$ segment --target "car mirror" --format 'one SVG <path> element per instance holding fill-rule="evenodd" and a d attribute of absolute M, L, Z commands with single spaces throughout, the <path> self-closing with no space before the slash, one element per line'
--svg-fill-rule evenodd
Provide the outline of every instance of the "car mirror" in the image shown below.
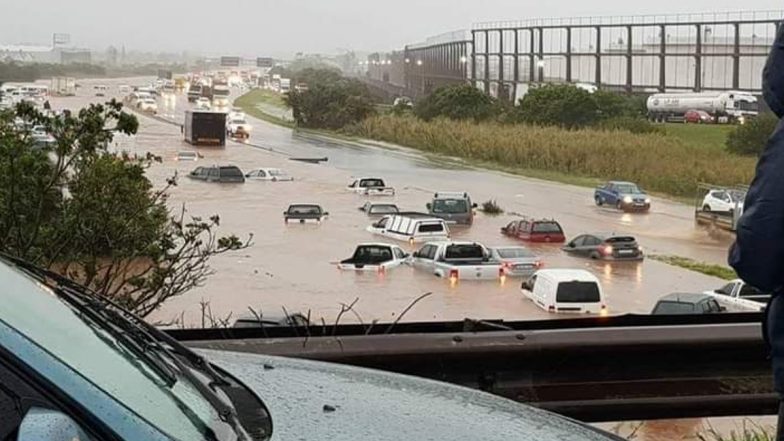
<path fill-rule="evenodd" d="M 196 176 L 197 175 L 196 171 L 191 171 L 189 174 L 192 176 Z"/>
<path fill-rule="evenodd" d="M 477 203 L 473 203 L 472 206 L 472 208 L 478 208 L 478 204 Z"/>
<path fill-rule="evenodd" d="M 432 207 L 432 204 L 431 203 L 427 203 L 426 206 L 426 207 L 429 211 Z"/>
<path fill-rule="evenodd" d="M 329 214 L 329 212 L 324 212 L 323 214 L 324 216 L 328 216 Z"/>
<path fill-rule="evenodd" d="M 567 244 L 567 247 L 572 248 L 574 248 L 576 246 L 574 242 L 571 242 Z"/>
<path fill-rule="evenodd" d="M 283 215 L 287 215 L 288 213 L 289 212 L 285 211 L 284 210 Z"/>
<path fill-rule="evenodd" d="M 19 427 L 18 435 L 16 439 L 22 441 L 60 441 L 87 440 L 91 439 L 84 430 L 66 414 L 55 410 L 46 409 L 38 407 L 31 407 L 25 415 Z"/>

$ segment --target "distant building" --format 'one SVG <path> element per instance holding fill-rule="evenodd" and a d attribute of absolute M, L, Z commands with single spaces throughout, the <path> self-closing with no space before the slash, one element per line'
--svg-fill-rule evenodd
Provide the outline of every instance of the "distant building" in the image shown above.
<path fill-rule="evenodd" d="M 80 63 L 91 63 L 92 59 L 91 50 L 65 47 L 59 47 L 28 45 L 0 45 L 0 61 L 9 62 L 9 61 L 22 62 L 53 63 L 57 64 Z"/>

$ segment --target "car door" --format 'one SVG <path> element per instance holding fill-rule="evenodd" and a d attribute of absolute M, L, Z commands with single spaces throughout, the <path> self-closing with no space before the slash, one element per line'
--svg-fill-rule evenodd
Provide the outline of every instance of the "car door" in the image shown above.
<path fill-rule="evenodd" d="M 579 255 L 581 247 L 583 246 L 586 236 L 587 235 L 580 235 L 575 238 L 564 246 L 563 249 L 567 252 L 572 254 Z"/>
<path fill-rule="evenodd" d="M 216 167 L 212 167 L 208 169 L 207 178 L 207 180 L 211 182 L 216 182 L 220 180 L 220 178 L 219 169 Z"/>
<path fill-rule="evenodd" d="M 391 267 L 395 267 L 405 263 L 408 256 L 407 255 L 401 248 L 397 247 L 392 247 L 394 259 L 392 263 L 390 265 Z"/>
<path fill-rule="evenodd" d="M 524 220 L 519 222 L 516 229 L 515 236 L 516 237 L 523 240 L 526 240 L 530 238 L 530 222 Z"/>
<path fill-rule="evenodd" d="M 605 188 L 604 194 L 604 200 L 606 204 L 613 205 L 617 203 L 619 197 L 617 189 L 615 185 L 611 184 L 607 184 Z"/>
<path fill-rule="evenodd" d="M 195 179 L 203 179 L 202 173 L 204 169 L 204 167 L 197 167 L 197 168 L 193 170 L 190 174 L 191 177 Z"/>
<path fill-rule="evenodd" d="M 375 233 L 382 234 L 386 233 L 386 229 L 389 224 L 390 220 L 390 218 L 388 217 L 384 217 L 377 221 L 372 224 L 371 223 L 371 227 Z"/>
<path fill-rule="evenodd" d="M 412 259 L 414 267 L 430 272 L 434 272 L 434 259 L 437 247 L 434 245 L 424 245 L 420 250 L 413 254 L 413 259 Z"/>
<path fill-rule="evenodd" d="M 598 246 L 602 243 L 601 239 L 595 236 L 589 235 L 585 235 L 582 244 L 578 248 L 577 254 L 581 256 L 590 256 L 598 250 Z"/>

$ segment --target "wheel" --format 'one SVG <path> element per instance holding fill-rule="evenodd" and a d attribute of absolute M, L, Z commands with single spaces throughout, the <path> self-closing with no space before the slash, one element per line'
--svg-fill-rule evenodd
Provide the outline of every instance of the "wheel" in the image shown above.
<path fill-rule="evenodd" d="M 603 201 L 601 197 L 597 195 L 595 197 L 595 203 L 597 206 L 601 206 L 603 205 Z"/>
<path fill-rule="evenodd" d="M 600 256 L 598 252 L 594 251 L 588 256 L 593 260 L 597 260 L 600 259 Z"/>
<path fill-rule="evenodd" d="M 707 204 L 705 204 L 702 208 L 703 211 L 706 212 L 711 212 L 711 207 Z"/>

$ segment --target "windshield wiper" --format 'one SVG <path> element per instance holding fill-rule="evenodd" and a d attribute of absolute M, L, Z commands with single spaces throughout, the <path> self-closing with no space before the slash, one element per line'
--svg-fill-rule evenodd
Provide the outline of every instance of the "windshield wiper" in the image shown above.
<path fill-rule="evenodd" d="M 16 258 L 0 253 L 0 258 L 16 267 L 51 289 L 63 300 L 98 323 L 107 323 L 112 333 L 119 341 L 153 369 L 171 387 L 177 382 L 176 375 L 160 355 L 164 354 L 177 369 L 178 373 L 187 379 L 191 384 L 216 411 L 220 419 L 232 428 L 239 440 L 249 440 L 250 438 L 240 424 L 236 409 L 217 394 L 214 387 L 228 387 L 232 385 L 212 367 L 207 360 L 192 351 L 170 336 L 134 315 L 110 300 L 100 296 L 89 289 L 63 276 Z M 192 368 L 206 375 L 210 381 L 206 384 L 199 378 L 181 361 L 180 357 L 184 358 Z M 163 346 L 161 342 L 166 343 L 169 347 Z"/>

